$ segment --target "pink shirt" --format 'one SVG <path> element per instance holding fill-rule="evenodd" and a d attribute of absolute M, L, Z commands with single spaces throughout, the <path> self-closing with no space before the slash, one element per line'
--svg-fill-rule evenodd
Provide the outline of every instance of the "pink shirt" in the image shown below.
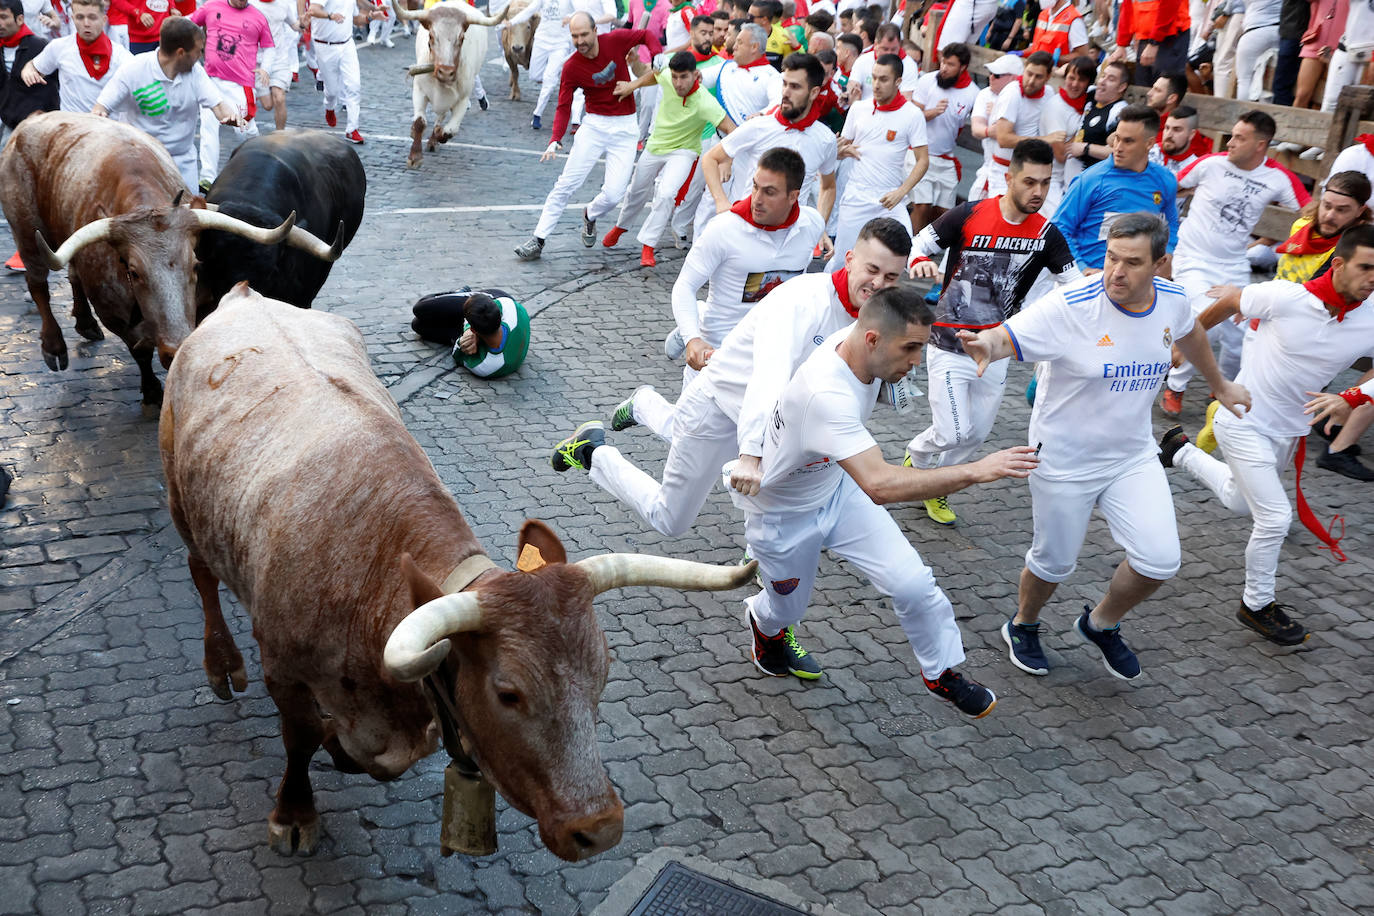
<path fill-rule="evenodd" d="M 208 75 L 247 87 L 253 85 L 258 49 L 274 47 L 269 24 L 262 13 L 250 6 L 237 10 L 225 0 L 210 0 L 188 17 L 206 30 L 204 64 Z"/>

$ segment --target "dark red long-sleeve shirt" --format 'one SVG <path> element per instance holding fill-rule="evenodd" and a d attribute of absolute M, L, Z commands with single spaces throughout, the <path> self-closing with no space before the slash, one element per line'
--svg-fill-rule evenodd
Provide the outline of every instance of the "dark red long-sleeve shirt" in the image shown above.
<path fill-rule="evenodd" d="M 634 115 L 636 111 L 633 95 L 618 100 L 613 93 L 617 82 L 632 80 L 625 59 L 631 49 L 643 43 L 653 55 L 661 52 L 661 44 L 656 36 L 643 29 L 618 29 L 598 35 L 598 52 L 595 58 L 589 59 L 575 51 L 563 66 L 552 136 L 553 142 L 561 142 L 569 122 L 574 90 L 583 89 L 586 113 L 609 116 Z"/>

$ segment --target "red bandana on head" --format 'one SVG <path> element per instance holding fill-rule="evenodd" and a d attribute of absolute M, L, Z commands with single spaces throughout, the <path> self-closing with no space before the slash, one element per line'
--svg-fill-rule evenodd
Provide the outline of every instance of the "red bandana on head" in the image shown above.
<path fill-rule="evenodd" d="M 776 231 L 785 229 L 795 224 L 799 217 L 800 208 L 798 203 L 794 203 L 787 217 L 780 225 L 763 225 L 756 222 L 752 215 L 751 197 L 745 197 L 735 203 L 731 208 L 731 212 L 740 217 L 754 227 L 767 231 Z"/>
<path fill-rule="evenodd" d="M 1336 310 L 1336 318 L 1338 322 L 1343 322 L 1345 315 L 1362 305 L 1362 300 L 1349 301 L 1335 289 L 1333 277 L 1334 271 L 1329 271 L 1320 277 L 1307 281 L 1303 285 L 1306 290 L 1318 298 L 1328 307 Z"/>
<path fill-rule="evenodd" d="M 102 80 L 109 71 L 111 61 L 112 45 L 110 38 L 103 32 L 87 45 L 78 35 L 75 39 L 79 53 L 86 70 L 91 78 L 98 81 Z"/>
<path fill-rule="evenodd" d="M 831 274 L 834 287 L 838 298 L 845 311 L 853 318 L 858 318 L 859 309 L 852 304 L 849 293 L 847 267 L 843 267 Z"/>
<path fill-rule="evenodd" d="M 1024 98 L 1031 99 L 1038 99 L 1043 97 L 1045 90 L 1043 84 L 1038 92 L 1034 94 L 1030 94 L 1025 91 L 1023 79 L 1022 77 L 1018 77 L 1017 82 L 1022 94 Z"/>
<path fill-rule="evenodd" d="M 1064 89 L 1060 87 L 1059 92 L 1059 97 L 1076 112 L 1080 114 L 1083 113 L 1087 99 L 1086 93 L 1082 94 L 1075 99 L 1067 95 Z"/>
<path fill-rule="evenodd" d="M 813 103 L 808 108 L 807 112 L 797 122 L 789 121 L 783 114 L 780 105 L 774 108 L 775 118 L 787 130 L 793 130 L 804 131 L 815 123 L 821 115 L 820 106 Z"/>
<path fill-rule="evenodd" d="M 0 46 L 7 48 L 15 48 L 23 38 L 31 36 L 34 34 L 27 25 L 21 25 L 13 35 L 8 38 L 0 39 Z"/>
<path fill-rule="evenodd" d="M 1371 155 L 1374 155 L 1374 134 L 1361 134 L 1355 138 L 1355 142 L 1363 144 Z"/>

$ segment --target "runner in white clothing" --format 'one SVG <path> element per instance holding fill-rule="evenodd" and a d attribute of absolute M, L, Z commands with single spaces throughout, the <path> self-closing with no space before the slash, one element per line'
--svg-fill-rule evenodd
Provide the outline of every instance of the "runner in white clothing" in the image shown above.
<path fill-rule="evenodd" d="M 1005 168 L 994 161 L 1000 147 L 992 129 L 995 123 L 992 114 L 999 96 L 1021 76 L 1024 64 L 1020 56 L 1004 55 L 987 65 L 989 76 L 989 85 L 981 90 L 976 97 L 970 119 L 970 133 L 982 143 L 983 158 L 969 193 L 969 200 L 978 200 L 988 197 L 992 174 Z"/>
<path fill-rule="evenodd" d="M 798 150 L 806 164 L 807 173 L 800 197 L 802 204 L 810 204 L 814 187 L 819 184 L 817 209 L 827 220 L 835 201 L 836 137 L 819 119 L 820 112 L 815 103 L 824 83 L 824 68 L 812 54 L 793 53 L 784 60 L 782 74 L 783 88 L 781 102 L 773 114 L 748 120 L 717 145 L 702 155 L 699 164 L 710 199 L 703 197 L 702 208 L 714 207 L 716 215 L 728 211 L 736 200 L 749 192 L 756 163 L 767 150 L 780 146 Z M 726 165 L 732 170 L 728 190 L 720 174 Z M 823 253 L 830 254 L 829 239 L 823 238 Z M 703 227 L 706 221 L 699 220 L 698 227 Z"/>
<path fill-rule="evenodd" d="M 929 165 L 927 171 L 910 195 L 913 206 L 911 217 L 913 231 L 918 232 L 956 203 L 956 192 L 961 176 L 961 167 L 954 153 L 959 132 L 973 113 L 980 91 L 972 81 L 967 69 L 972 53 L 964 44 L 947 44 L 942 51 L 939 69 L 921 75 L 911 99 L 924 112 L 928 141 Z"/>
<path fill-rule="evenodd" d="M 924 112 L 899 92 L 900 60 L 896 55 L 882 55 L 872 71 L 873 93 L 870 98 L 853 102 L 848 113 L 838 146 L 837 158 L 852 158 L 857 161 L 848 178 L 839 206 L 834 252 L 847 252 L 852 246 L 860 229 L 871 219 L 888 216 L 909 227 L 909 217 L 905 208 L 907 196 L 924 174 L 929 163 Z M 843 256 L 835 253 L 827 265 L 826 270 L 838 269 Z M 908 151 L 914 152 L 915 164 L 907 167 Z"/>
<path fill-rule="evenodd" d="M 975 464 L 930 471 L 890 466 L 865 425 L 882 382 L 897 382 L 919 363 L 933 317 L 916 291 L 894 287 L 876 292 L 860 310 L 857 322 L 831 336 L 801 365 L 776 402 L 764 447 L 762 484 L 753 496 L 735 495 L 735 503 L 745 511 L 749 553 L 758 560 L 763 589 L 745 603 L 755 665 L 767 675 L 817 679 L 822 671 L 814 658 L 799 645 L 793 629 L 807 609 L 823 547 L 856 565 L 882 594 L 892 597 L 897 617 L 918 660 L 926 688 L 973 719 L 991 712 L 996 695 L 954 670 L 965 660 L 961 635 L 948 597 L 882 504 L 922 498 L 926 494 L 1009 477 L 1026 477 L 1037 462 L 1032 448 L 1022 446 L 990 456 Z"/>
<path fill-rule="evenodd" d="M 703 372 L 693 380 L 677 403 L 671 445 L 660 483 L 636 467 L 616 449 L 606 445 L 601 421 L 585 423 L 556 447 L 551 462 L 555 470 L 588 469 L 592 480 L 632 507 L 649 526 L 666 535 L 679 536 L 691 526 L 726 461 L 739 456 L 730 484 L 748 495 L 757 492 L 765 431 L 774 403 L 798 365 L 831 334 L 849 324 L 874 291 L 897 284 L 910 249 L 910 233 L 892 219 L 877 219 L 864 228 L 843 269 L 832 274 L 806 274 L 783 283 L 753 308 L 716 349 Z"/>
<path fill-rule="evenodd" d="M 1177 573 L 1181 558 L 1172 500 L 1151 428 L 1150 413 L 1156 391 L 1168 369 L 1172 345 L 1195 359 L 1227 409 L 1250 402 L 1245 389 L 1222 378 L 1181 286 L 1155 276 L 1166 264 L 1168 229 L 1164 220 L 1144 212 L 1118 216 L 1109 229 L 1103 273 L 1059 289 L 991 330 L 959 332 L 965 351 L 984 369 L 995 360 L 1011 356 L 1023 361 L 1046 361 L 1030 423 L 1029 441 L 1035 445 L 1042 464 L 1030 477 L 1034 535 L 1020 579 L 1017 614 L 1001 628 L 1013 665 L 1030 674 L 1045 675 L 1050 668 L 1039 643 L 1039 611 L 1074 569 L 1094 507 L 1098 507 L 1128 558 L 1118 566 L 1102 602 L 1086 608 L 1073 625 L 1078 637 L 1097 649 L 1108 672 L 1127 681 L 1140 676 L 1140 664 L 1118 632 L 1123 616 Z"/>
<path fill-rule="evenodd" d="M 360 70 L 352 35 L 355 17 L 362 17 L 364 21 L 381 13 L 364 0 L 310 0 L 307 13 L 311 20 L 312 39 L 319 71 L 318 76 L 324 87 L 323 96 L 326 123 L 333 128 L 337 123 L 337 107 L 346 108 L 346 116 L 344 138 L 360 145 L 364 140 L 358 129 L 361 103 L 361 83 Z"/>
<path fill-rule="evenodd" d="M 902 46 L 900 27 L 891 23 L 883 23 L 877 30 L 872 48 L 862 53 L 853 66 L 847 84 L 847 91 L 852 102 L 870 98 L 874 95 L 873 70 L 878 59 L 889 54 L 899 57 L 901 64 L 899 79 L 901 94 L 909 97 L 916 88 L 920 77 L 920 65 L 907 55 Z"/>
<path fill-rule="evenodd" d="M 1295 209 L 1305 205 L 1309 197 L 1285 171 L 1267 161 L 1269 145 L 1277 128 L 1273 119 L 1263 112 L 1254 111 L 1244 114 L 1234 125 L 1227 153 L 1203 157 L 1178 175 L 1180 192 L 1193 190 L 1191 206 L 1180 226 L 1172 273 L 1174 280 L 1183 286 L 1197 314 L 1212 303 L 1206 292 L 1217 285 L 1243 286 L 1250 281 L 1251 266 L 1246 254 L 1253 230 L 1268 205 L 1275 204 Z M 1240 368 L 1242 329 L 1227 321 L 1210 331 L 1211 339 L 1221 342 L 1220 366 L 1227 377 L 1234 377 Z M 1185 389 L 1195 370 L 1186 362 L 1170 372 L 1160 409 L 1173 418 L 1181 414 Z"/>
<path fill-rule="evenodd" d="M 815 208 L 799 206 L 798 197 L 806 169 L 800 155 L 791 149 L 779 148 L 765 152 L 755 172 L 752 194 L 736 203 L 729 213 L 711 221 L 691 247 L 672 291 L 672 304 L 676 325 L 665 345 L 686 355 L 682 390 L 704 368 L 715 350 L 753 307 L 782 283 L 805 272 L 825 225 Z M 649 385 L 641 386 L 615 410 L 611 428 L 617 432 L 640 423 L 668 442 L 672 437 L 674 407 Z M 696 297 L 701 286 L 709 282 L 707 301 L 699 302 Z"/>
<path fill-rule="evenodd" d="M 1081 56 L 1066 63 L 1062 86 L 1049 97 L 1042 110 L 1040 128 L 1043 139 L 1054 147 L 1055 159 L 1050 187 L 1041 211 L 1052 219 L 1066 188 L 1065 167 L 1068 146 L 1079 131 L 1087 98 L 1086 90 L 1095 81 L 1097 68 L 1091 57 Z"/>
<path fill-rule="evenodd" d="M 1343 171 L 1351 170 L 1363 172 L 1374 185 L 1374 134 L 1363 134 L 1356 138 L 1356 143 L 1342 151 L 1335 159 L 1328 174 L 1333 175 Z M 1374 195 L 1372 195 L 1366 205 L 1374 209 Z"/>
<path fill-rule="evenodd" d="M 295 2 L 291 0 L 248 0 L 268 21 L 275 47 L 261 50 L 258 65 L 260 72 L 255 88 L 258 104 L 261 109 L 273 112 L 275 129 L 284 130 L 287 122 L 286 93 L 292 81 L 293 67 L 297 60 L 296 49 L 300 26 Z M 266 74 L 267 80 L 262 80 L 261 74 Z"/>
<path fill-rule="evenodd" d="M 21 75 L 25 84 L 31 86 L 46 82 L 45 77 L 57 72 L 59 79 L 60 111 L 89 112 L 112 74 L 119 70 L 132 56 L 128 50 L 104 34 L 107 23 L 104 0 L 69 0 L 68 7 L 75 33 L 50 41 L 23 69 Z"/>
<path fill-rule="evenodd" d="M 1005 189 L 1005 169 L 1009 162 L 1012 150 L 1022 139 L 1041 137 L 1043 133 L 1040 123 L 1047 96 L 1046 84 L 1053 65 L 1053 58 L 1045 52 L 1038 51 L 1026 57 L 1021 78 L 999 94 L 990 119 L 990 133 L 999 146 L 992 156 L 994 166 L 987 176 L 989 197 L 1000 195 Z"/>
<path fill-rule="evenodd" d="M 1211 290 L 1216 299 L 1198 318 L 1201 325 L 1238 319 L 1259 319 L 1257 331 L 1248 344 L 1237 382 L 1253 392 L 1253 408 L 1240 418 L 1215 410 L 1214 431 L 1226 458 L 1223 464 L 1189 442 L 1179 426 L 1167 431 L 1161 442 L 1163 464 L 1181 467 L 1214 492 L 1228 510 L 1254 519 L 1245 555 L 1245 584 L 1237 620 L 1279 645 L 1298 645 L 1309 637 L 1305 627 L 1290 617 L 1291 606 L 1276 603 L 1276 574 L 1281 549 L 1293 517 L 1281 474 L 1297 452 L 1298 512 L 1305 526 L 1343 560 L 1338 541 L 1318 521 L 1302 496 L 1301 481 L 1305 441 L 1309 429 L 1308 400 L 1357 358 L 1374 356 L 1374 307 L 1365 302 L 1374 294 L 1374 227 L 1360 226 L 1347 229 L 1332 254 L 1330 271 L 1301 285 L 1284 280 Z M 1352 402 L 1361 403 L 1359 394 L 1350 392 Z"/>

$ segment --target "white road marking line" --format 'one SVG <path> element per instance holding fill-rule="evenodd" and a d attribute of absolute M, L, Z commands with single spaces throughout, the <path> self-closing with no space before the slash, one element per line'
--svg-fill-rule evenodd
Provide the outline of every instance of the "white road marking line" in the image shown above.
<path fill-rule="evenodd" d="M 546 151 L 542 149 L 530 149 L 502 147 L 450 141 L 446 146 L 467 148 L 485 151 L 492 151 L 541 156 Z M 366 139 L 373 139 L 404 142 L 408 144 L 412 139 L 408 136 L 404 136 L 380 134 L 367 134 Z M 558 158 L 566 158 L 566 154 L 558 154 Z"/>
<path fill-rule="evenodd" d="M 449 207 L 417 208 L 405 208 L 383 211 L 381 215 L 399 215 L 498 212 L 539 211 L 543 209 L 543 204 L 529 204 L 525 205 L 480 205 Z M 584 209 L 588 207 L 589 203 L 574 204 L 567 205 L 567 209 L 578 208 Z"/>

